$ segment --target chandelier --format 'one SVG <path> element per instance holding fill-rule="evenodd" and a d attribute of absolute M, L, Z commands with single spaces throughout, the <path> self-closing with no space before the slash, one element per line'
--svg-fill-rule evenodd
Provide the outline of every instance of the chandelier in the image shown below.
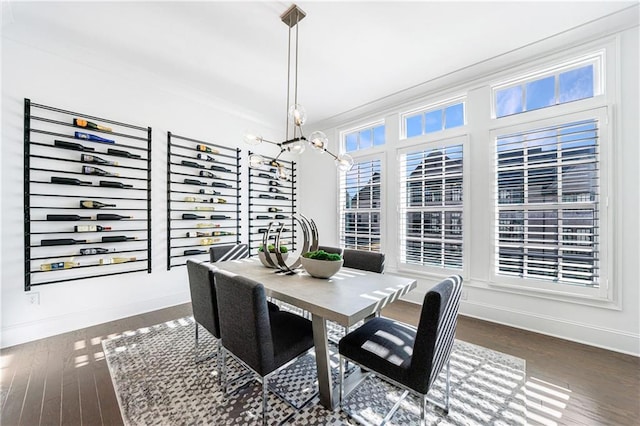
<path fill-rule="evenodd" d="M 256 145 L 263 142 L 277 146 L 281 150 L 275 157 L 268 159 L 258 154 L 249 155 L 249 168 L 261 168 L 265 166 L 275 168 L 277 178 L 283 180 L 289 180 L 288 170 L 278 160 L 285 151 L 293 154 L 300 154 L 304 151 L 307 144 L 320 153 L 328 153 L 334 160 L 337 168 L 342 171 L 349 171 L 353 165 L 353 158 L 347 154 L 333 154 L 327 147 L 329 142 L 327 137 L 322 131 L 314 131 L 308 137 L 304 135 L 302 127 L 307 117 L 304 107 L 298 103 L 298 89 L 297 85 L 298 75 L 298 24 L 307 14 L 294 4 L 279 17 L 289 28 L 288 52 L 287 107 L 286 136 L 283 142 L 268 141 L 261 136 L 249 132 L 244 135 L 244 141 L 250 145 Z M 295 42 L 291 44 L 294 36 Z M 292 55 L 294 63 L 292 67 Z"/>

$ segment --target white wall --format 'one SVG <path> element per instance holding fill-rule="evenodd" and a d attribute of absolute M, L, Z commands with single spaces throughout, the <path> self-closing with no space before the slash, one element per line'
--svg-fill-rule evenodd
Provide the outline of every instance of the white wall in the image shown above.
<path fill-rule="evenodd" d="M 4 38 L 2 48 L 2 128 L 1 163 L 2 213 L 0 226 L 1 244 L 1 346 L 4 347 L 140 313 L 189 301 L 186 269 L 181 266 L 166 272 L 166 131 L 240 148 L 246 156 L 247 146 L 242 146 L 242 133 L 249 128 L 257 129 L 269 137 L 274 130 L 205 100 L 199 101 L 150 77 L 145 80 L 122 73 L 103 72 L 96 57 L 70 60 Z M 153 128 L 152 159 L 152 273 L 135 273 L 32 287 L 31 293 L 39 292 L 40 305 L 30 305 L 24 290 L 23 261 L 23 98 L 29 98 L 34 102 Z"/>
<path fill-rule="evenodd" d="M 468 110 L 467 114 L 482 122 L 483 129 L 472 129 L 475 140 L 470 141 L 471 178 L 491 184 L 491 151 L 486 149 L 491 125 L 487 106 L 491 98 L 489 83 L 499 75 L 509 75 L 510 69 L 532 60 L 542 60 L 552 55 L 562 58 L 566 50 L 577 49 L 584 43 L 596 44 L 605 39 L 617 44 L 619 64 L 615 72 L 616 87 L 608 87 L 612 95 L 607 104 L 612 108 L 614 142 L 611 147 L 614 158 L 611 234 L 614 240 L 612 254 L 614 301 L 606 304 L 583 304 L 498 288 L 491 285 L 489 270 L 491 247 L 486 241 L 491 239 L 492 207 L 476 194 L 470 194 L 469 218 L 465 220 L 466 242 L 477 256 L 468 260 L 461 313 L 467 315 L 631 354 L 640 355 L 640 293 L 638 279 L 640 275 L 639 179 L 638 162 L 640 158 L 638 120 L 639 115 L 638 60 L 639 44 L 637 8 L 463 70 L 459 72 L 388 97 L 317 125 L 328 134 L 334 145 L 339 141 L 339 130 L 386 118 L 387 143 L 398 143 L 398 113 L 429 102 L 441 96 L 467 92 L 468 106 L 484 104 L 480 111 Z M 317 223 L 323 244 L 337 244 L 337 173 L 327 170 L 323 161 L 317 160 L 312 153 L 305 153 L 301 162 L 300 193 L 313 193 L 314 197 L 301 197 L 301 212 L 328 212 L 312 215 Z M 397 191 L 390 182 L 386 187 L 382 182 L 387 206 L 383 212 L 383 248 L 387 255 L 387 271 L 394 272 L 398 264 Z M 420 304 L 425 293 L 436 282 L 435 278 L 414 275 L 419 281 L 419 287 L 405 298 Z M 394 148 L 389 146 L 386 150 L 387 174 L 396 177 Z M 318 176 L 322 176 L 323 184 L 318 184 Z"/>

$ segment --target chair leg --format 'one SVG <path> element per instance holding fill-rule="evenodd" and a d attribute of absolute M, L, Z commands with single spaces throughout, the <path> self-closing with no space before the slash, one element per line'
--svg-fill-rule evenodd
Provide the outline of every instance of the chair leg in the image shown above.
<path fill-rule="evenodd" d="M 421 415 L 420 426 L 426 426 L 427 424 L 426 419 L 427 399 L 426 395 L 422 395 L 420 398 L 421 400 Z"/>
<path fill-rule="evenodd" d="M 338 376 L 339 384 L 339 406 L 342 407 L 344 396 L 344 359 L 341 355 L 339 358 L 339 378 Z"/>
<path fill-rule="evenodd" d="M 221 339 L 218 339 L 217 343 L 216 362 L 216 369 L 218 373 L 218 384 L 222 384 L 222 368 L 224 364 L 224 362 L 222 352 L 222 346 Z"/>
<path fill-rule="evenodd" d="M 226 373 L 227 375 L 226 366 L 226 349 L 220 345 L 220 349 L 218 355 L 220 357 L 219 361 L 221 366 L 220 369 L 221 373 L 220 373 L 223 390 L 224 394 L 227 395 L 227 382 Z"/>
<path fill-rule="evenodd" d="M 447 359 L 446 368 L 446 389 L 444 397 L 445 401 L 445 411 L 448 415 L 449 409 L 450 386 L 450 359 Z"/>
<path fill-rule="evenodd" d="M 263 425 L 267 425 L 267 417 L 268 395 L 268 381 L 267 377 L 263 377 L 262 382 L 262 397 L 263 401 L 262 408 L 262 413 Z"/>
<path fill-rule="evenodd" d="M 196 321 L 195 326 L 195 340 L 194 355 L 194 359 L 197 364 L 198 361 L 198 355 L 199 331 L 199 325 Z"/>

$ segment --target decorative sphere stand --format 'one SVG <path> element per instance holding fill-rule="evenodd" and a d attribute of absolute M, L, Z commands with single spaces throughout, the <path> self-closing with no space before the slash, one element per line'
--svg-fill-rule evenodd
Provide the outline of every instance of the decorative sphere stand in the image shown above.
<path fill-rule="evenodd" d="M 303 242 L 301 254 L 293 263 L 287 265 L 280 251 L 280 241 L 281 233 L 284 228 L 284 223 L 270 222 L 266 232 L 263 234 L 263 250 L 265 257 L 265 261 L 272 267 L 278 269 L 278 272 L 285 272 L 288 274 L 296 274 L 295 270 L 301 266 L 301 255 L 309 251 L 315 251 L 318 247 L 318 231 L 315 222 L 301 214 L 294 214 L 293 218 L 300 226 L 303 237 Z M 269 237 L 273 227 L 275 238 L 275 249 L 273 254 L 268 248 Z M 271 256 L 275 255 L 275 259 Z"/>

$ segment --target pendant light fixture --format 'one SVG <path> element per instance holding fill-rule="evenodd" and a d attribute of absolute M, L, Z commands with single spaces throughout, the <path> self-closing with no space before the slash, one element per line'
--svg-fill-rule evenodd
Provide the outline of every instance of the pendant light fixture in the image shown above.
<path fill-rule="evenodd" d="M 247 144 L 256 145 L 263 142 L 277 146 L 281 150 L 274 158 L 268 159 L 258 154 L 249 155 L 249 167 L 254 168 L 261 168 L 265 166 L 276 169 L 276 178 L 286 181 L 290 178 L 285 167 L 278 161 L 283 153 L 288 152 L 295 154 L 300 154 L 304 151 L 307 144 L 320 153 L 326 152 L 333 158 L 338 169 L 342 171 L 349 171 L 353 165 L 353 158 L 347 154 L 334 154 L 328 150 L 328 138 L 323 132 L 319 131 L 312 132 L 308 137 L 303 134 L 302 126 L 307 118 L 305 108 L 298 103 L 298 24 L 307 14 L 294 4 L 279 17 L 288 27 L 289 34 L 288 51 L 287 109 L 286 136 L 284 142 L 277 142 L 266 140 L 261 136 L 249 132 L 244 136 L 244 140 Z M 291 39 L 295 38 L 294 44 Z"/>

